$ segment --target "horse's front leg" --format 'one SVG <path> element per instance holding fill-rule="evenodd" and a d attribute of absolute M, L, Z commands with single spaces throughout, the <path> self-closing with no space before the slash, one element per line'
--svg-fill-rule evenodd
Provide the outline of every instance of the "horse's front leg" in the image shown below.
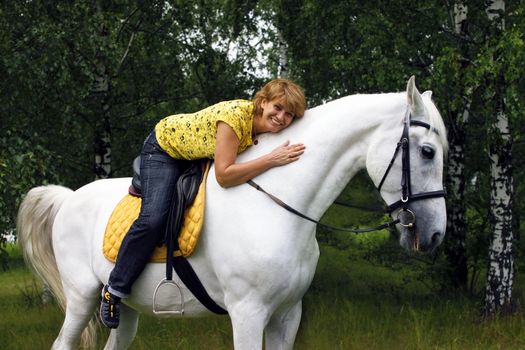
<path fill-rule="evenodd" d="M 276 312 L 271 318 L 265 330 L 265 347 L 269 350 L 291 350 L 293 347 L 300 322 L 302 313 L 302 302 L 300 299 L 296 304 L 282 312 Z"/>
<path fill-rule="evenodd" d="M 228 307 L 229 312 L 232 324 L 233 331 L 234 349 L 237 350 L 262 350 L 263 336 L 264 329 L 269 319 L 267 306 L 260 303 L 248 302 L 239 302 L 232 307 Z"/>
<path fill-rule="evenodd" d="M 120 323 L 118 328 L 111 330 L 110 335 L 106 344 L 104 350 L 123 350 L 128 349 L 132 342 L 136 334 L 138 325 L 139 314 L 137 311 L 122 303 L 120 311 Z"/>

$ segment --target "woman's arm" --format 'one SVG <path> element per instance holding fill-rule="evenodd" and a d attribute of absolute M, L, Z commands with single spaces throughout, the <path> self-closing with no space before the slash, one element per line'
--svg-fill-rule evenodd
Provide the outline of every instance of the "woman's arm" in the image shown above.
<path fill-rule="evenodd" d="M 278 147 L 271 152 L 258 158 L 242 163 L 236 163 L 238 149 L 240 142 L 237 136 L 231 127 L 227 124 L 223 122 L 218 122 L 217 128 L 215 158 L 215 168 L 216 178 L 219 184 L 223 187 L 230 187 L 244 183 L 272 167 L 281 166 L 292 162 L 298 160 L 300 155 L 304 153 L 305 146 L 302 144 L 296 144 L 290 145 L 288 141 Z"/>

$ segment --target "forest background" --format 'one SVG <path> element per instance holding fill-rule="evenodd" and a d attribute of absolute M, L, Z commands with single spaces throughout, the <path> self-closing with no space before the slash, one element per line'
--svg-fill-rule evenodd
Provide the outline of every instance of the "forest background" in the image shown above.
<path fill-rule="evenodd" d="M 437 291 L 459 293 L 481 299 L 485 315 L 519 310 L 513 290 L 524 252 L 520 240 L 525 200 L 523 177 L 513 175 L 523 173 L 525 146 L 522 138 L 524 123 L 525 2 L 521 1 L 365 1 L 305 0 L 95 1 L 4 1 L 0 8 L 0 232 L 15 234 L 16 211 L 23 196 L 33 186 L 50 183 L 76 188 L 99 178 L 129 176 L 132 159 L 139 153 L 144 138 L 160 118 L 175 113 L 192 112 L 222 100 L 251 97 L 258 88 L 271 78 L 284 75 L 304 86 L 310 107 L 350 94 L 403 91 L 409 76 L 415 75 L 419 90 L 433 90 L 433 97 L 447 125 L 450 151 L 445 165 L 448 215 L 447 238 L 442 247 L 430 257 L 408 257 L 419 262 L 426 277 Z M 392 267 L 407 261 L 406 253 L 391 253 L 391 244 L 371 244 L 364 254 Z M 335 247 L 346 245 L 328 232 L 319 231 L 318 240 Z M 0 238 L 0 261 L 5 269 L 9 263 L 4 238 Z M 373 207 L 368 198 L 352 205 Z M 362 179 L 360 185 L 371 190 L 372 185 Z M 340 201 L 352 200 L 345 190 Z M 389 239 L 395 241 L 395 232 L 390 232 Z"/>

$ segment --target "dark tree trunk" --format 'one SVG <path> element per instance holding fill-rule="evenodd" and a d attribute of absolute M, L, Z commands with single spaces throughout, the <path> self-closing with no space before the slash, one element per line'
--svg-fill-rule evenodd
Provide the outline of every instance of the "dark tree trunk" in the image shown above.
<path fill-rule="evenodd" d="M 465 135 L 464 124 L 460 122 L 456 122 L 454 126 L 449 128 L 449 143 L 450 147 L 447 166 L 446 187 L 448 189 L 447 202 L 447 238 L 445 246 L 445 252 L 446 258 L 449 263 L 449 276 L 454 288 L 466 290 L 468 283 L 468 274 L 466 250 L 466 235 L 467 231 L 466 222 L 466 207 L 464 199 L 465 189 Z"/>
<path fill-rule="evenodd" d="M 448 192 L 447 199 L 447 239 L 445 245 L 445 252 L 446 258 L 449 263 L 449 277 L 454 288 L 466 290 L 468 285 L 468 270 L 466 248 L 467 227 L 466 222 L 465 185 L 466 181 L 465 164 L 466 127 L 469 117 L 471 88 L 464 86 L 462 91 L 465 102 L 463 111 L 453 111 L 448 125 L 449 151 L 446 176 L 445 181 Z M 463 76 L 470 63 L 468 45 L 462 40 L 468 36 L 468 22 L 467 18 L 468 10 L 465 5 L 457 4 L 454 8 L 454 17 L 455 30 L 460 39 L 460 50 L 462 54 L 461 60 L 460 81 L 464 81 Z"/>

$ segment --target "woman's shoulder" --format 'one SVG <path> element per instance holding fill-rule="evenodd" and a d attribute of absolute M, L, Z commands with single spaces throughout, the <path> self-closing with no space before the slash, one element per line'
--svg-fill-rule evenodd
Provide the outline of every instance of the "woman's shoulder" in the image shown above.
<path fill-rule="evenodd" d="M 253 112 L 253 102 L 248 100 L 239 99 L 235 100 L 223 101 L 210 106 L 203 111 L 207 113 L 225 116 L 229 115 L 233 116 L 242 117 L 250 117 Z"/>

